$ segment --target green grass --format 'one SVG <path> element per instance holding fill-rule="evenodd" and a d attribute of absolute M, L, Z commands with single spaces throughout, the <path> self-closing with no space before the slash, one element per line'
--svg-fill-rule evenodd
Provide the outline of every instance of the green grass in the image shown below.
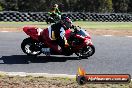
<path fill-rule="evenodd" d="M 77 21 L 79 22 L 75 22 L 75 24 L 81 26 L 85 28 L 98 29 L 132 29 L 132 22 L 83 22 Z"/>
<path fill-rule="evenodd" d="M 48 25 L 44 22 L 0 22 L 0 28 L 10 28 L 11 27 L 12 28 L 21 27 L 29 25 L 38 26 L 36 27 L 46 28 Z"/>
<path fill-rule="evenodd" d="M 94 22 L 80 21 L 75 21 L 77 22 L 73 22 L 73 24 L 77 25 L 83 28 L 87 28 L 86 29 L 88 28 L 93 29 L 130 29 L 128 30 L 132 29 L 132 22 Z M 0 22 L 0 28 L 8 28 L 12 27 L 10 28 L 22 27 L 26 25 L 33 25 L 41 28 L 45 28 L 49 26 L 50 25 L 48 25 L 44 22 Z"/>

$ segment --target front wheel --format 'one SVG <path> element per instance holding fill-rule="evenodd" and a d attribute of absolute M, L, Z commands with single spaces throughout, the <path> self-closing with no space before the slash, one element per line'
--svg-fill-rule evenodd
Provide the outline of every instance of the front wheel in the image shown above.
<path fill-rule="evenodd" d="M 79 50 L 79 52 L 75 53 L 77 56 L 85 58 L 92 56 L 95 52 L 95 48 L 94 45 L 89 45 Z"/>
<path fill-rule="evenodd" d="M 21 48 L 24 53 L 30 56 L 36 56 L 41 54 L 41 50 L 38 48 L 36 44 L 37 42 L 30 38 L 27 38 L 23 40 L 21 44 Z"/>
<path fill-rule="evenodd" d="M 95 52 L 95 46 L 94 45 L 90 45 L 86 47 L 86 53 L 88 56 L 88 57 L 92 56 Z"/>

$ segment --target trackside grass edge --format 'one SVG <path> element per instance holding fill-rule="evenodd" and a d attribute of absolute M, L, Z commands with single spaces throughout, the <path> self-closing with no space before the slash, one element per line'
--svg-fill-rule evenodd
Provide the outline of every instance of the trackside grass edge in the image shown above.
<path fill-rule="evenodd" d="M 0 75 L 0 88 L 132 88 L 132 81 L 131 83 L 119 84 L 107 84 L 109 83 L 105 84 L 87 84 L 89 83 L 82 85 L 77 84 L 76 80 L 74 79 L 76 78 L 68 78 L 54 77 L 50 78 L 41 76 L 38 77 L 28 76 L 23 77 L 19 76 L 14 76 Z"/>
<path fill-rule="evenodd" d="M 115 30 L 119 29 L 128 30 L 132 30 L 132 22 L 95 22 L 81 21 L 76 21 L 72 23 L 79 26 L 83 27 L 81 28 L 92 29 L 113 29 Z M 0 28 L 18 28 L 28 25 L 32 26 L 30 25 L 42 28 L 45 28 L 49 26 L 49 23 L 48 25 L 44 22 L 0 22 Z"/>

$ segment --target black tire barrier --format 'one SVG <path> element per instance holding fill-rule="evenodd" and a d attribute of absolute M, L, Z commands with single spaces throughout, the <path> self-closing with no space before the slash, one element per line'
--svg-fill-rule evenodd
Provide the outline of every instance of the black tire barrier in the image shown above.
<path fill-rule="evenodd" d="M 104 14 L 96 13 L 92 13 L 76 12 L 71 12 L 69 13 L 63 13 L 63 15 L 65 15 L 72 19 L 74 21 L 88 21 L 103 22 L 132 22 L 132 14 L 115 13 Z M 49 16 L 47 12 L 22 12 L 10 11 L 6 11 L 4 12 L 0 12 L 0 21 L 11 21 L 9 22 L 14 21 L 19 22 L 19 21 L 21 22 L 28 21 L 26 22 L 31 21 L 36 22 L 34 21 L 41 22 L 45 22 L 46 20 Z"/>

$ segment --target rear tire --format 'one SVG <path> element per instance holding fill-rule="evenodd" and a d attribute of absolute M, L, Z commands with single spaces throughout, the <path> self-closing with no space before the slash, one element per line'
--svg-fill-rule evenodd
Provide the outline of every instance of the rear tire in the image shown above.
<path fill-rule="evenodd" d="M 21 44 L 21 48 L 23 52 L 29 56 L 36 56 L 41 54 L 41 49 L 40 51 L 36 45 L 35 46 L 36 41 L 30 38 L 27 38 L 23 40 Z"/>

